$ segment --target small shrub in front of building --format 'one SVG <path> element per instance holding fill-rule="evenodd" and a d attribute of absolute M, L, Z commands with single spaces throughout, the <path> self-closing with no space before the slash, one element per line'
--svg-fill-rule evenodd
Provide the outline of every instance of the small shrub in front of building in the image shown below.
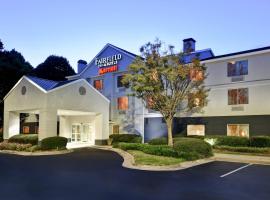
<path fill-rule="evenodd" d="M 149 142 L 148 140 L 148 144 L 155 145 L 167 145 L 168 143 L 168 141 L 166 137 L 160 137 L 162 138 L 157 138 L 151 139 Z"/>
<path fill-rule="evenodd" d="M 38 143 L 38 135 L 36 134 L 18 134 L 20 135 L 15 135 L 8 139 L 8 142 L 11 143 L 27 144 L 37 145 Z"/>
<path fill-rule="evenodd" d="M 209 157 L 213 155 L 212 149 L 211 145 L 204 141 L 200 139 L 192 138 L 180 138 L 174 141 L 174 148 L 177 152 L 181 152 L 185 153 L 187 157 L 191 157 L 191 160 L 193 160 L 192 157 L 194 157 L 194 159 Z"/>
<path fill-rule="evenodd" d="M 254 136 L 250 138 L 250 146 L 253 147 L 270 147 L 270 137 L 268 136 Z"/>
<path fill-rule="evenodd" d="M 141 143 L 142 141 L 142 137 L 140 135 L 132 134 L 114 134 L 109 136 L 109 137 L 111 140 L 111 142 L 112 144 L 121 142 L 130 143 Z"/>
<path fill-rule="evenodd" d="M 217 141 L 216 145 L 223 146 L 231 146 L 238 147 L 242 146 L 240 147 L 245 147 L 249 146 L 249 138 L 245 137 L 229 136 L 219 136 L 218 138 L 217 136 Z"/>
<path fill-rule="evenodd" d="M 0 143 L 0 150 L 6 150 L 21 151 L 29 151 L 29 147 L 30 148 L 33 146 L 30 144 L 26 144 L 12 143 L 4 141 L 5 142 Z"/>
<path fill-rule="evenodd" d="M 66 149 L 67 141 L 68 141 L 67 138 L 58 136 L 54 136 L 56 137 L 49 137 L 42 140 L 41 139 L 41 143 L 40 146 L 41 150 L 48 150 L 57 149 L 59 150 Z"/>

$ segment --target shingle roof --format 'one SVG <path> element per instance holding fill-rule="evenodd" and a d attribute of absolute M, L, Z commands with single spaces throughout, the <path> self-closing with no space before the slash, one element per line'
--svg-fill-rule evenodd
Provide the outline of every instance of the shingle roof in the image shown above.
<path fill-rule="evenodd" d="M 74 81 L 76 80 L 59 81 L 55 81 L 41 78 L 33 76 L 25 76 L 35 83 L 45 90 L 48 91 L 64 85 Z"/>
<path fill-rule="evenodd" d="M 210 58 L 214 57 L 214 55 L 211 49 L 203 49 L 205 50 L 201 50 L 193 52 L 186 54 L 184 54 L 183 58 L 183 62 L 186 63 L 191 63 L 194 58 L 199 58 L 197 59 L 201 60 L 212 59 Z"/>
<path fill-rule="evenodd" d="M 253 49 L 242 51 L 237 52 L 233 53 L 226 54 L 217 56 L 215 56 L 203 59 L 201 60 L 210 60 L 220 58 L 232 56 L 243 54 L 255 52 L 260 51 L 266 50 L 270 50 L 270 46 L 267 46 L 265 47 Z"/>

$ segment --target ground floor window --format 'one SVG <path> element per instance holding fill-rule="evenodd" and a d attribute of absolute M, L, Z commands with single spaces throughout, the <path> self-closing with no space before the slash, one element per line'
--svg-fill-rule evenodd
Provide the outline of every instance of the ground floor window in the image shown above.
<path fill-rule="evenodd" d="M 23 134 L 29 134 L 30 130 L 30 127 L 28 126 L 23 126 Z"/>
<path fill-rule="evenodd" d="M 249 125 L 247 124 L 228 124 L 227 127 L 227 135 L 230 136 L 236 136 L 245 137 L 249 137 Z"/>
<path fill-rule="evenodd" d="M 117 101 L 118 105 L 118 110 L 128 110 L 128 97 L 126 96 L 122 96 L 124 97 L 120 97 L 117 99 L 118 103 Z"/>
<path fill-rule="evenodd" d="M 205 134 L 205 125 L 187 125 L 187 135 L 195 135 L 204 136 Z"/>

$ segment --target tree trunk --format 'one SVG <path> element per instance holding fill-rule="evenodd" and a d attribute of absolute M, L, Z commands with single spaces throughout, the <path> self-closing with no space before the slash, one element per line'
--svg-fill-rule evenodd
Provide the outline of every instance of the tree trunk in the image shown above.
<path fill-rule="evenodd" d="M 173 142 L 172 131 L 172 120 L 171 119 L 167 119 L 166 121 L 168 133 L 168 144 L 169 146 L 173 146 Z"/>

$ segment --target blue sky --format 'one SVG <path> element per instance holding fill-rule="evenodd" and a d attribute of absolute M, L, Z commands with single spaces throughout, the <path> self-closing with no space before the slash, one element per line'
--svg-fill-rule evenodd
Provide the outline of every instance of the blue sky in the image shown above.
<path fill-rule="evenodd" d="M 192 37 L 197 40 L 197 49 L 211 48 L 216 55 L 265 46 L 270 46 L 270 15 L 269 11 L 270 5 L 270 0 L 206 0 L 202 1 L 196 0 L 168 0 L 164 1 L 152 0 L 112 0 L 40 0 L 0 0 L 0 38 L 8 50 L 14 48 L 22 53 L 25 57 L 34 67 L 45 60 L 50 54 L 65 56 L 75 69 L 77 60 L 83 59 L 89 62 L 102 48 L 106 43 L 110 43 L 137 54 L 140 46 L 148 41 L 152 41 L 157 37 L 168 44 L 174 45 L 178 51 L 182 49 L 182 39 Z"/>

